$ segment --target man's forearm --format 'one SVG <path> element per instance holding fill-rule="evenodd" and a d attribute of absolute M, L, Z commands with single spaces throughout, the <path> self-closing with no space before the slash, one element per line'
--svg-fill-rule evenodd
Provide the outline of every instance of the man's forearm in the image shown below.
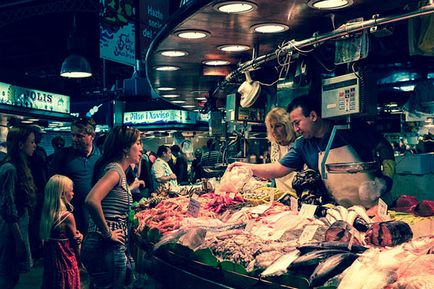
<path fill-rule="evenodd" d="M 283 166 L 278 163 L 270 163 L 268 164 L 249 164 L 248 167 L 252 170 L 254 175 L 263 178 L 279 178 L 284 176 L 294 170 L 294 169 L 287 168 Z"/>

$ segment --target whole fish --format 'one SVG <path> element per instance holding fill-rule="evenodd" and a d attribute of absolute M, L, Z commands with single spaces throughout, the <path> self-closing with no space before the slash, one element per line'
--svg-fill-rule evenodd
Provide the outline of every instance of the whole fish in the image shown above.
<path fill-rule="evenodd" d="M 289 269 L 293 269 L 308 266 L 315 266 L 317 265 L 324 260 L 332 256 L 337 254 L 348 253 L 348 251 L 335 249 L 328 249 L 324 250 L 318 250 L 309 252 L 299 257 L 293 261 Z"/>
<path fill-rule="evenodd" d="M 348 252 L 344 253 L 338 254 L 332 256 L 328 258 L 322 262 L 317 266 L 312 274 L 309 279 L 310 285 L 311 287 L 315 287 L 324 284 L 324 282 L 333 277 L 341 273 L 353 263 L 358 257 L 358 255 Z"/>
<path fill-rule="evenodd" d="M 354 253 L 361 253 L 367 250 L 367 248 L 363 246 L 354 244 L 352 245 L 351 250 L 348 249 L 348 242 L 330 241 L 328 242 L 319 242 L 309 243 L 302 245 L 296 248 L 301 252 L 301 256 L 309 252 L 317 250 L 325 250 L 330 249 L 349 251 L 353 252 Z"/>

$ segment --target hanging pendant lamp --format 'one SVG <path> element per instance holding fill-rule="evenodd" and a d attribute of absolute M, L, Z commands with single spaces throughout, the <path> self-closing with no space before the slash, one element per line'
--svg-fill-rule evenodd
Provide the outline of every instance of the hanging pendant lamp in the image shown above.
<path fill-rule="evenodd" d="M 76 54 L 72 54 L 66 58 L 62 64 L 60 75 L 63 77 L 74 78 L 84 78 L 92 76 L 91 68 L 89 63 L 86 58 L 80 55 Z"/>
<path fill-rule="evenodd" d="M 91 67 L 87 59 L 81 55 L 77 54 L 77 51 L 83 51 L 84 47 L 83 40 L 85 39 L 79 33 L 77 23 L 77 18 L 74 13 L 71 32 L 68 38 L 68 49 L 71 53 L 63 62 L 61 67 L 60 76 L 70 78 L 84 78 L 92 76 Z"/>

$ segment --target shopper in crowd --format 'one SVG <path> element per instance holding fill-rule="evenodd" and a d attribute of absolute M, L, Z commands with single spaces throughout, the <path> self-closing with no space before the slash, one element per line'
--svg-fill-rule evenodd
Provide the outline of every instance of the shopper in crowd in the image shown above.
<path fill-rule="evenodd" d="M 209 139 L 207 142 L 207 146 L 208 152 L 204 153 L 202 157 L 202 161 L 201 163 L 202 167 L 209 166 L 213 166 L 218 163 L 222 162 L 222 156 L 221 152 L 217 149 L 217 140 L 213 139 Z"/>
<path fill-rule="evenodd" d="M 143 197 L 141 191 L 142 190 L 144 189 L 145 183 L 140 177 L 142 169 L 142 164 L 140 160 L 137 164 L 133 164 L 128 167 L 125 174 L 126 174 L 127 180 L 128 185 L 130 186 L 135 182 L 138 180 L 143 184 L 137 187 L 133 190 L 131 190 L 131 193 L 133 198 L 133 202 L 138 201 Z"/>
<path fill-rule="evenodd" d="M 0 141 L 0 162 L 1 162 L 6 158 L 7 154 L 7 146 L 6 141 Z"/>
<path fill-rule="evenodd" d="M 40 144 L 45 133 L 39 126 L 31 126 L 34 128 L 36 148 L 32 156 L 29 157 L 29 164 L 36 188 L 35 195 L 36 197 L 34 206 L 29 211 L 29 237 L 32 256 L 35 259 L 41 258 L 43 253 L 42 248 L 42 242 L 39 233 L 39 226 L 43 202 L 44 200 L 44 190 L 47 182 L 48 168 L 48 159 L 46 151 Z"/>
<path fill-rule="evenodd" d="M 125 172 L 130 165 L 138 163 L 141 159 L 143 153 L 139 130 L 125 126 L 116 126 L 108 134 L 104 146 L 104 152 L 95 165 L 92 183 L 95 184 L 86 198 L 86 205 L 91 216 L 88 233 L 83 243 L 81 253 L 82 261 L 93 280 L 94 288 L 123 288 L 126 280 L 127 264 L 127 243 L 129 238 L 128 233 L 129 222 L 128 217 L 129 209 L 132 202 L 132 197 L 130 191 L 144 183 L 136 179 L 132 186 L 128 186 Z"/>
<path fill-rule="evenodd" d="M 341 174 L 328 174 L 325 182 L 328 190 L 338 203 L 347 206 L 358 204 L 368 207 L 375 205 L 379 196 L 388 200 L 388 196 L 383 195 L 391 189 L 395 166 L 393 150 L 388 141 L 365 122 L 353 120 L 351 124 L 351 129 L 337 131 L 327 159 L 327 163 L 340 163 L 377 161 L 382 166 L 372 176 L 364 173 L 347 174 L 343 178 Z M 321 118 L 320 100 L 312 96 L 302 96 L 294 99 L 288 106 L 291 121 L 295 132 L 303 136 L 295 141 L 294 145 L 284 157 L 278 162 L 267 164 L 248 164 L 237 162 L 230 165 L 229 170 L 236 166 L 247 166 L 252 169 L 254 175 L 266 178 L 275 178 L 284 176 L 295 170 L 301 170 L 305 164 L 313 170 L 319 171 L 319 166 L 331 134 L 334 123 L 330 120 Z"/>
<path fill-rule="evenodd" d="M 146 153 L 142 155 L 141 167 L 141 171 L 139 175 L 139 179 L 143 180 L 145 184 L 144 188 L 141 192 L 143 196 L 148 197 L 149 197 L 152 192 L 154 191 L 152 178 L 151 173 L 152 163 L 148 155 Z"/>
<path fill-rule="evenodd" d="M 98 135 L 96 139 L 95 143 L 101 154 L 102 154 L 105 140 L 107 135 L 105 134 L 107 133 L 102 133 Z"/>
<path fill-rule="evenodd" d="M 28 163 L 28 157 L 32 155 L 36 148 L 34 129 L 29 126 L 18 126 L 10 128 L 7 137 L 7 156 L 0 165 L 0 258 L 0 288 L 5 289 L 14 288 L 18 281 L 19 277 L 20 265 L 23 261 L 30 266 L 31 258 L 28 234 L 28 228 L 29 218 L 28 211 L 35 197 L 34 195 L 36 190 Z"/>
<path fill-rule="evenodd" d="M 93 171 L 95 163 L 100 156 L 99 149 L 93 143 L 95 136 L 95 131 L 96 123 L 92 118 L 82 117 L 74 120 L 71 125 L 72 146 L 63 148 L 55 154 L 49 168 L 49 175 L 59 174 L 67 176 L 75 183 L 75 196 L 72 201 L 77 228 L 85 235 L 87 231 L 88 221 L 88 214 L 84 207 L 84 201 L 87 195 L 92 188 L 91 183 Z"/>
<path fill-rule="evenodd" d="M 65 147 L 65 139 L 61 136 L 60 135 L 53 137 L 51 140 L 51 144 L 53 148 L 53 153 L 48 156 L 47 159 L 48 165 L 51 162 L 55 154 L 59 151 Z"/>
<path fill-rule="evenodd" d="M 265 123 L 267 131 L 267 137 L 271 144 L 271 154 L 270 156 L 271 162 L 279 162 L 288 152 L 296 138 L 296 135 L 293 129 L 289 115 L 285 108 L 275 107 L 268 112 L 265 119 Z M 294 171 L 280 178 L 275 178 L 276 186 L 280 191 L 292 191 L 292 180 L 296 172 Z"/>
<path fill-rule="evenodd" d="M 178 184 L 188 184 L 188 163 L 186 158 L 180 147 L 177 145 L 173 145 L 171 148 L 172 154 L 176 157 L 176 161 L 174 165 L 174 173 L 177 177 L 177 180 Z"/>
<path fill-rule="evenodd" d="M 150 150 L 149 149 L 146 153 L 147 157 L 148 156 L 151 163 L 152 164 L 154 163 L 157 158 L 158 158 L 156 153 Z"/>
<path fill-rule="evenodd" d="M 164 145 L 160 145 L 157 151 L 157 155 L 158 157 L 152 166 L 151 172 L 155 190 L 156 188 L 157 190 L 160 186 L 168 184 L 172 188 L 177 187 L 178 185 L 176 176 L 173 172 L 168 163 L 172 158 L 172 153 L 170 147 Z"/>
<path fill-rule="evenodd" d="M 49 179 L 45 188 L 45 194 L 40 226 L 40 234 L 41 238 L 44 242 L 44 266 L 42 286 L 43 289 L 80 289 L 80 276 L 77 258 L 79 255 L 79 246 L 83 239 L 83 235 L 76 229 L 76 225 L 74 217 L 72 213 L 73 208 L 71 201 L 74 195 L 72 180 L 65 176 L 59 175 L 54 175 Z"/>
<path fill-rule="evenodd" d="M 191 179 L 193 183 L 199 180 L 203 177 L 203 173 L 201 165 L 202 153 L 202 149 L 199 148 L 194 151 L 194 158 L 192 162 L 191 167 L 190 173 Z"/>

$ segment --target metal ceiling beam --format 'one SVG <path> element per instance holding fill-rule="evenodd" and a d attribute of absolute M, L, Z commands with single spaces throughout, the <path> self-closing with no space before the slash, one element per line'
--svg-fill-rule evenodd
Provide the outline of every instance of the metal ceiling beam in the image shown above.
<path fill-rule="evenodd" d="M 275 60 L 279 53 L 289 53 L 295 50 L 321 43 L 330 40 L 343 37 L 358 32 L 378 26 L 396 22 L 434 13 L 434 4 L 430 4 L 410 12 L 398 15 L 381 18 L 374 17 L 369 20 L 354 23 L 346 24 L 343 28 L 339 28 L 331 32 L 325 34 L 319 35 L 300 41 L 291 40 L 287 45 L 275 50 L 275 52 L 266 54 L 241 64 L 237 69 L 226 76 L 213 93 L 214 96 L 221 90 L 234 81 L 243 73 L 256 68 L 268 62 Z"/>
<path fill-rule="evenodd" d="M 44 15 L 51 14 L 66 12 L 78 12 L 99 13 L 99 1 L 95 0 L 68 0 L 66 1 L 51 1 L 47 3 L 38 4 L 32 3 L 37 1 L 17 1 L 15 4 L 11 3 L 6 6 L 6 9 L 1 9 L 4 10 L 0 12 L 0 28 L 27 18 Z"/>

